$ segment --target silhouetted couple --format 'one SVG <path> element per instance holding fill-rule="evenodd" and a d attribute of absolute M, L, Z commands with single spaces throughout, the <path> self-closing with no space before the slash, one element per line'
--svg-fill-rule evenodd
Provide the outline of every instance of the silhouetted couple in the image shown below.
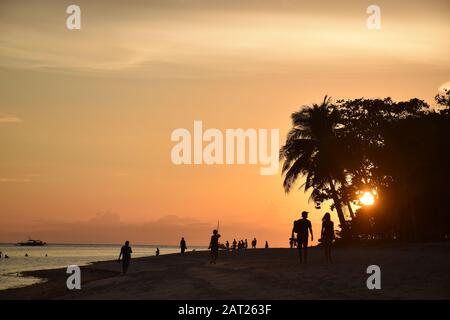
<path fill-rule="evenodd" d="M 294 233 L 298 234 L 297 235 L 297 247 L 298 245 L 300 263 L 307 262 L 307 252 L 309 237 L 309 233 L 311 236 L 311 241 L 313 241 L 313 234 L 311 222 L 307 219 L 308 215 L 308 211 L 302 211 L 302 219 L 294 221 L 291 239 L 294 239 Z M 320 240 L 324 246 L 325 252 L 326 261 L 331 263 L 331 246 L 334 239 L 334 225 L 330 218 L 330 214 L 327 212 L 322 219 L 321 238 Z"/>
<path fill-rule="evenodd" d="M 127 272 L 131 258 L 132 249 L 131 248 L 129 245 L 129 241 L 126 241 L 124 245 L 124 246 L 121 247 L 121 249 L 118 260 L 119 261 L 120 261 L 122 257 L 122 266 L 123 274 L 125 275 Z"/>

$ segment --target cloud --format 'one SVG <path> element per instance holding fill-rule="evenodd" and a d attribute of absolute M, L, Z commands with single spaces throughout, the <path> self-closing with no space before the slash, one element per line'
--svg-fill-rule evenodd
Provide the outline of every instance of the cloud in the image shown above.
<path fill-rule="evenodd" d="M 310 65 L 322 67 L 326 64 L 346 63 L 346 70 L 353 65 L 377 66 L 377 61 L 386 64 L 386 60 L 396 63 L 400 60 L 422 63 L 448 64 L 448 43 L 445 39 L 445 26 L 441 20 L 428 18 L 427 22 L 417 26 L 414 19 L 407 21 L 390 21 L 389 33 L 374 33 L 367 30 L 364 23 L 365 11 L 342 16 L 337 13 L 333 16 L 314 7 L 302 6 L 302 10 L 288 10 L 273 12 L 256 10 L 261 8 L 256 4 L 254 10 L 242 10 L 238 8 L 222 10 L 220 3 L 209 8 L 179 9 L 175 6 L 159 8 L 155 4 L 125 9 L 126 15 L 119 3 L 111 4 L 107 17 L 102 13 L 103 7 L 90 7 L 89 12 L 94 19 L 82 23 L 80 32 L 67 31 L 61 23 L 59 7 L 48 1 L 46 10 L 34 10 L 32 5 L 21 7 L 13 2 L 2 10 L 17 15 L 4 15 L 0 28 L 7 31 L 0 34 L 0 65 L 7 67 L 53 70 L 91 74 L 108 74 L 129 71 L 145 76 L 162 77 L 201 76 L 215 74 L 239 74 L 275 72 L 291 72 L 293 65 L 303 70 Z"/>
<path fill-rule="evenodd" d="M 108 212 L 97 212 L 96 216 L 89 220 L 89 223 L 105 225 L 110 224 L 120 224 L 120 215 L 117 213 L 106 211 Z"/>
<path fill-rule="evenodd" d="M 0 178 L 0 182 L 19 182 L 17 183 L 24 182 L 30 182 L 33 180 L 26 178 Z"/>
<path fill-rule="evenodd" d="M 35 178 L 39 178 L 43 175 L 36 173 L 31 173 L 29 174 L 22 174 L 18 175 L 15 177 L 0 177 L 0 183 L 3 182 L 11 182 L 15 183 L 30 182 L 35 180 Z"/>
<path fill-rule="evenodd" d="M 0 113 L 0 123 L 19 123 L 24 121 L 20 118 L 14 115 Z"/>

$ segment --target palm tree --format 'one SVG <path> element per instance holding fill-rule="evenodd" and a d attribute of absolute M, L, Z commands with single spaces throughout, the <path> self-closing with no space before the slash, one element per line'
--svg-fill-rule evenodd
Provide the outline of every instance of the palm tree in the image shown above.
<path fill-rule="evenodd" d="M 339 129 L 339 112 L 330 105 L 330 100 L 326 95 L 322 103 L 303 107 L 291 115 L 292 121 L 292 128 L 288 133 L 285 145 L 280 148 L 280 161 L 284 161 L 282 171 L 285 177 L 283 185 L 286 193 L 290 191 L 299 176 L 307 178 L 300 188 L 304 187 L 305 192 L 312 188 L 311 198 L 317 205 L 327 199 L 332 199 L 337 212 L 341 227 L 343 236 L 347 236 L 347 226 L 342 206 L 343 205 L 338 188 L 346 185 L 345 172 L 343 168 L 343 162 L 346 151 L 336 134 Z"/>

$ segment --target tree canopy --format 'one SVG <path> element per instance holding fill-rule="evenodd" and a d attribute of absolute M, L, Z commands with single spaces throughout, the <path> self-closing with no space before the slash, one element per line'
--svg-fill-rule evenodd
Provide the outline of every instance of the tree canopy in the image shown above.
<path fill-rule="evenodd" d="M 450 216 L 447 209 L 450 196 L 450 118 L 449 91 L 436 95 L 435 102 L 439 108 L 431 108 L 425 101 L 415 98 L 405 101 L 395 102 L 391 98 L 339 100 L 333 103 L 326 97 L 320 105 L 304 106 L 292 114 L 292 128 L 288 134 L 285 145 L 280 148 L 280 158 L 283 162 L 284 190 L 288 193 L 297 179 L 301 177 L 305 182 L 300 186 L 306 191 L 311 190 L 311 199 L 319 208 L 325 200 L 333 200 L 332 209 L 336 210 L 342 231 L 341 236 L 349 238 L 396 238 L 413 239 L 444 238 L 450 235 Z M 360 206 L 359 200 L 364 192 L 371 192 L 376 199 L 373 206 Z M 344 215 L 343 208 L 348 210 L 351 215 Z M 352 207 L 360 207 L 354 213 Z"/>

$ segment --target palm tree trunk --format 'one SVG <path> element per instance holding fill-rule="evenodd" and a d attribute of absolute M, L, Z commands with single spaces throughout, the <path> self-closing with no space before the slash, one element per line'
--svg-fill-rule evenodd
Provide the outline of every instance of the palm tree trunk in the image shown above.
<path fill-rule="evenodd" d="M 341 228 L 343 238 L 348 238 L 348 230 L 343 210 L 342 209 L 342 205 L 338 194 L 335 187 L 333 180 L 330 178 L 329 182 L 332 194 L 332 197 L 335 205 L 339 220 Z"/>
<path fill-rule="evenodd" d="M 351 203 L 349 202 L 347 202 L 347 206 L 351 217 L 353 219 L 355 216 L 354 212 L 351 206 Z"/>

